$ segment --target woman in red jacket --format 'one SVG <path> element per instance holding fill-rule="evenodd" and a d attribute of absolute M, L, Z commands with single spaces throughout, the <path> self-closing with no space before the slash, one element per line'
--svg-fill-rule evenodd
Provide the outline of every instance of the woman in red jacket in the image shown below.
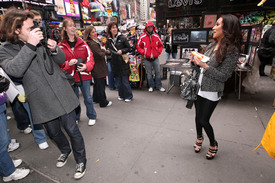
<path fill-rule="evenodd" d="M 59 45 L 64 52 L 66 56 L 66 62 L 60 67 L 66 71 L 70 74 L 75 77 L 75 87 L 74 87 L 76 95 L 79 97 L 79 88 L 80 88 L 84 98 L 84 103 L 86 106 L 86 113 L 89 120 L 88 125 L 94 125 L 96 121 L 96 112 L 93 105 L 93 99 L 91 95 L 90 88 L 90 84 L 92 79 L 91 72 L 94 66 L 94 61 L 93 54 L 88 46 L 85 41 L 78 37 L 76 37 L 76 27 L 74 21 L 71 19 L 65 19 L 63 22 L 62 33 L 61 31 L 62 39 Z M 81 112 L 80 105 L 76 110 L 77 119 L 76 117 L 77 123 L 80 119 Z"/>

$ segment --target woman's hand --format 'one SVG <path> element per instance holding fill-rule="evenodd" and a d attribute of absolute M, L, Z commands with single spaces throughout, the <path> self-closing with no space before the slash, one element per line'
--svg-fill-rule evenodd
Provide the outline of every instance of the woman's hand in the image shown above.
<path fill-rule="evenodd" d="M 70 59 L 72 60 L 68 61 L 69 65 L 70 66 L 74 65 L 78 62 L 77 59 Z"/>
<path fill-rule="evenodd" d="M 87 70 L 87 66 L 85 64 L 81 63 L 79 64 L 82 65 L 77 67 L 77 71 L 80 72 Z"/>
<path fill-rule="evenodd" d="M 122 54 L 122 50 L 118 50 L 117 52 L 120 56 Z"/>
<path fill-rule="evenodd" d="M 110 54 L 111 53 L 110 50 L 106 50 L 106 54 Z"/>
<path fill-rule="evenodd" d="M 194 62 L 194 64 L 204 68 L 205 69 L 207 69 L 209 66 L 204 62 L 203 62 L 195 56 L 194 57 L 191 53 L 189 57 L 190 61 Z"/>

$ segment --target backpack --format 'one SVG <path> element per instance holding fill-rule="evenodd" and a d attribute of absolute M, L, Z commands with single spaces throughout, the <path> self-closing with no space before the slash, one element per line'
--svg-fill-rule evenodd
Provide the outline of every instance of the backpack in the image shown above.
<path fill-rule="evenodd" d="M 271 158 L 275 158 L 275 126 L 275 112 L 274 112 L 268 124 L 262 139 L 261 142 L 253 151 L 257 150 L 260 146 L 261 145 L 263 146 L 265 150 L 269 155 Z"/>

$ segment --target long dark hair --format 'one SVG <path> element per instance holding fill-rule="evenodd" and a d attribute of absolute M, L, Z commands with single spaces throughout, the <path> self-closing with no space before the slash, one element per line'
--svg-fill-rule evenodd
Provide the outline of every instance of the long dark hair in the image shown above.
<path fill-rule="evenodd" d="M 2 39 L 14 44 L 18 42 L 19 40 L 18 35 L 14 32 L 18 29 L 21 29 L 23 25 L 24 20 L 25 21 L 29 18 L 33 19 L 34 17 L 33 13 L 24 11 L 25 10 L 19 10 L 13 7 L 7 11 L 2 21 L 0 28 L 0 34 L 2 35 Z"/>
<path fill-rule="evenodd" d="M 222 20 L 223 24 L 223 28 L 222 26 L 224 36 L 221 40 L 220 45 L 216 53 L 216 59 L 219 64 L 222 63 L 226 56 L 226 53 L 229 52 L 233 51 L 236 47 L 240 53 L 241 45 L 241 26 L 239 21 L 237 17 L 231 14 L 227 14 L 220 16 L 224 19 Z"/>
<path fill-rule="evenodd" d="M 111 37 L 112 39 L 111 29 L 114 24 L 117 28 L 118 28 L 118 24 L 114 22 L 110 22 L 107 27 L 107 32 L 106 30 L 107 38 Z M 120 30 L 118 29 L 118 33 Z"/>
<path fill-rule="evenodd" d="M 73 22 L 75 24 L 73 20 L 71 19 L 64 19 L 62 23 L 61 39 L 63 42 L 64 40 L 68 41 L 69 39 L 69 38 L 67 34 L 67 33 L 64 28 L 66 28 L 70 22 Z M 77 39 L 76 34 L 74 37 L 75 42 Z"/>

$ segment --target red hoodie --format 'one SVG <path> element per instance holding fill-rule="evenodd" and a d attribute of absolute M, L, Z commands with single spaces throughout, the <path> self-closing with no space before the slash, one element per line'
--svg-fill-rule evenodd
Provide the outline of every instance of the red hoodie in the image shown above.
<path fill-rule="evenodd" d="M 156 58 L 161 54 L 163 47 L 163 45 L 159 36 L 159 35 L 154 32 L 156 29 L 152 21 L 148 21 L 148 22 L 145 27 L 144 32 L 139 38 L 136 46 L 139 53 L 145 58 Z M 146 28 L 149 26 L 153 26 L 154 28 L 152 35 L 149 34 L 146 30 Z"/>
<path fill-rule="evenodd" d="M 91 72 L 94 66 L 94 61 L 93 54 L 90 49 L 86 42 L 82 40 L 82 39 L 78 37 L 73 52 L 66 40 L 63 41 L 59 43 L 60 48 L 63 50 L 66 56 L 66 60 L 64 64 L 60 65 L 61 69 L 64 70 L 65 70 L 75 78 L 75 82 L 80 82 L 79 74 L 76 74 L 75 67 L 75 65 L 69 66 L 69 64 L 68 62 L 72 59 L 83 58 L 81 59 L 85 60 L 85 64 L 87 68 L 87 70 L 80 73 L 83 81 L 92 79 Z"/>

